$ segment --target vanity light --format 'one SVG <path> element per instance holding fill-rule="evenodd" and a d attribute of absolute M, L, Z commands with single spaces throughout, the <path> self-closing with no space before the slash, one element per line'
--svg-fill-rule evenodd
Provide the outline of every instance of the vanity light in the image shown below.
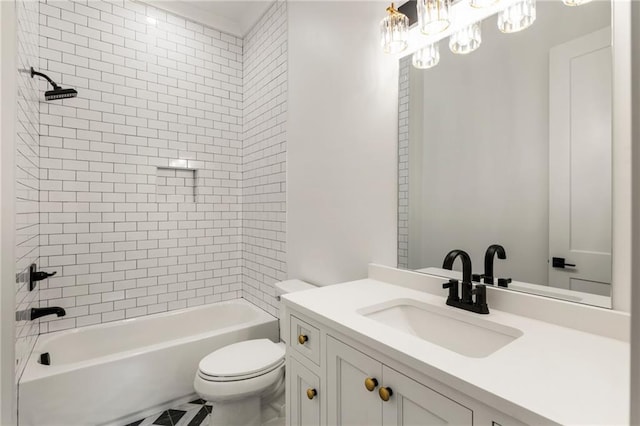
<path fill-rule="evenodd" d="M 524 0 L 507 8 L 498 14 L 498 27 L 501 32 L 506 33 L 512 33 L 520 31 L 530 26 L 536 20 L 536 0 Z"/>
<path fill-rule="evenodd" d="M 431 68 L 435 66 L 439 63 L 440 56 L 439 51 L 439 46 L 436 42 L 423 48 L 415 52 L 412 57 L 412 62 L 413 66 L 419 69 L 426 69 Z"/>
<path fill-rule="evenodd" d="M 408 35 L 409 20 L 407 16 L 401 13 L 395 8 L 393 3 L 386 9 L 388 15 L 380 21 L 381 45 L 385 53 L 397 53 L 406 49 L 408 45 L 407 41 Z"/>
<path fill-rule="evenodd" d="M 425 34 L 437 34 L 447 29 L 450 24 L 450 0 L 417 0 L 417 10 L 419 26 L 420 30 Z"/>
<path fill-rule="evenodd" d="M 497 3 L 500 0 L 470 0 L 469 5 L 474 8 L 483 8 L 491 6 Z"/>
<path fill-rule="evenodd" d="M 481 34 L 480 21 L 470 25 L 451 35 L 449 42 L 449 47 L 452 52 L 456 54 L 467 54 L 472 52 L 480 46 L 481 42 Z"/>

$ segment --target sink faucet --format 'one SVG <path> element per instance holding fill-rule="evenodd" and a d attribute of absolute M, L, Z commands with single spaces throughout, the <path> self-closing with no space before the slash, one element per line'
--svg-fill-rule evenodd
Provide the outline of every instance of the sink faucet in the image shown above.
<path fill-rule="evenodd" d="M 30 320 L 34 320 L 43 316 L 55 314 L 59 317 L 65 316 L 66 312 L 63 308 L 59 307 L 47 307 L 43 308 L 32 308 L 30 311 Z"/>
<path fill-rule="evenodd" d="M 484 283 L 494 285 L 494 274 L 493 270 L 494 262 L 494 258 L 496 254 L 498 258 L 503 260 L 506 259 L 506 254 L 505 250 L 503 246 L 497 244 L 493 244 L 488 247 L 485 254 L 484 265 Z"/>
<path fill-rule="evenodd" d="M 443 263 L 443 269 L 452 269 L 454 261 L 460 256 L 463 268 L 462 291 L 462 298 L 458 298 L 458 280 L 452 279 L 447 283 L 443 283 L 443 288 L 449 288 L 449 295 L 447 299 L 447 305 L 482 314 L 488 314 L 489 310 L 486 301 L 486 287 L 483 285 L 477 285 L 473 289 L 472 278 L 472 265 L 470 256 L 463 250 L 456 249 L 449 252 L 446 256 Z M 473 295 L 477 297 L 473 301 Z"/>

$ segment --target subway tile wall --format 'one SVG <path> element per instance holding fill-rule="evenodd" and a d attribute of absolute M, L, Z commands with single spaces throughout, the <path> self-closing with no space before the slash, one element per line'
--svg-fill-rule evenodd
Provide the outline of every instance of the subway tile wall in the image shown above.
<path fill-rule="evenodd" d="M 30 67 L 38 68 L 38 2 L 26 0 L 16 1 L 17 35 L 17 64 L 18 68 L 17 85 L 17 128 L 16 151 L 16 255 L 16 312 L 25 312 L 38 305 L 39 290 L 28 291 L 28 272 L 30 263 L 38 263 L 39 251 L 39 219 L 38 215 L 39 193 L 39 135 L 39 99 L 42 95 L 38 79 L 32 79 L 29 72 Z M 38 321 L 29 321 L 23 316 L 16 323 L 16 381 L 20 378 L 27 360 L 34 346 L 38 333 Z"/>
<path fill-rule="evenodd" d="M 43 333 L 171 310 L 238 297 L 243 295 L 243 275 L 251 276 L 248 287 L 262 289 L 260 273 L 269 279 L 284 266 L 269 263 L 282 258 L 273 243 L 285 244 L 281 226 L 267 209 L 284 207 L 270 195 L 251 197 L 272 192 L 266 172 L 279 167 L 274 176 L 280 192 L 284 190 L 283 160 L 275 162 L 270 157 L 283 146 L 273 130 L 255 121 L 263 139 L 243 145 L 243 135 L 252 134 L 252 128 L 243 126 L 243 40 L 139 3 L 128 1 L 40 1 L 40 67 L 64 87 L 77 88 L 78 98 L 40 104 L 40 145 L 41 265 L 48 271 L 58 271 L 58 275 L 43 283 L 40 295 L 43 305 L 65 307 L 66 318 L 44 318 L 39 329 Z M 179 202 L 158 190 L 158 177 L 177 160 L 195 173 L 197 190 L 192 202 Z M 243 209 L 250 214 L 255 208 L 265 225 L 278 224 L 277 230 L 259 231 L 245 242 L 249 253 L 257 246 L 266 266 L 249 262 L 242 267 Z M 242 176 L 255 176 L 256 183 L 243 188 Z M 242 204 L 243 189 L 254 203 Z M 256 291 L 250 292 L 252 299 L 266 300 Z M 258 112 L 270 105 L 256 105 Z"/>
<path fill-rule="evenodd" d="M 243 295 L 247 299 L 277 317 L 278 310 L 273 283 L 286 279 L 286 143 L 287 92 L 287 6 L 285 0 L 274 3 L 245 38 L 244 49 L 244 101 L 242 214 L 243 240 Z"/>
<path fill-rule="evenodd" d="M 398 154 L 399 163 L 398 172 L 398 268 L 403 268 L 408 269 L 409 245 L 408 247 L 409 219 L 409 110 L 410 82 L 409 78 L 411 57 L 408 56 L 399 60 L 399 101 Z"/>

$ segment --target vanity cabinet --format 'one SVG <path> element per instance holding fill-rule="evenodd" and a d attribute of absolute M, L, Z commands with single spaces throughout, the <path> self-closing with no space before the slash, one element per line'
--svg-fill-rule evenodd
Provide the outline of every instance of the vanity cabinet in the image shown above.
<path fill-rule="evenodd" d="M 287 390 L 292 395 L 288 405 L 288 419 L 291 425 L 310 426 L 320 426 L 321 398 L 324 397 L 320 384 L 320 378 L 294 359 L 290 359 L 288 364 L 287 379 Z"/>
<path fill-rule="evenodd" d="M 460 426 L 470 425 L 481 426 L 522 426 L 522 423 L 481 403 L 443 384 L 398 363 L 387 355 L 374 351 L 342 334 L 293 310 L 284 309 L 281 333 L 288 337 L 286 356 L 286 384 L 287 426 L 422 426 L 450 424 Z"/>
<path fill-rule="evenodd" d="M 328 335 L 327 340 L 327 379 L 326 394 L 328 414 L 328 424 L 337 425 L 380 425 L 385 426 L 434 425 L 451 424 L 463 426 L 473 424 L 472 411 L 465 407 L 364 354 Z"/>

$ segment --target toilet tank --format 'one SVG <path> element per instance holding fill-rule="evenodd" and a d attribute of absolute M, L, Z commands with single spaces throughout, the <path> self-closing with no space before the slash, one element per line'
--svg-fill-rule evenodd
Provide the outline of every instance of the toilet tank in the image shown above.
<path fill-rule="evenodd" d="M 295 279 L 290 279 L 292 280 L 287 280 L 276 283 L 275 286 L 277 300 L 280 301 L 281 296 L 288 293 L 305 290 L 316 288 L 316 286 L 301 280 Z M 285 317 L 282 305 L 281 304 L 280 311 L 280 319 L 279 323 L 281 331 L 287 329 L 288 318 Z M 286 333 L 280 332 L 280 338 L 282 342 L 287 342 L 287 338 Z"/>

